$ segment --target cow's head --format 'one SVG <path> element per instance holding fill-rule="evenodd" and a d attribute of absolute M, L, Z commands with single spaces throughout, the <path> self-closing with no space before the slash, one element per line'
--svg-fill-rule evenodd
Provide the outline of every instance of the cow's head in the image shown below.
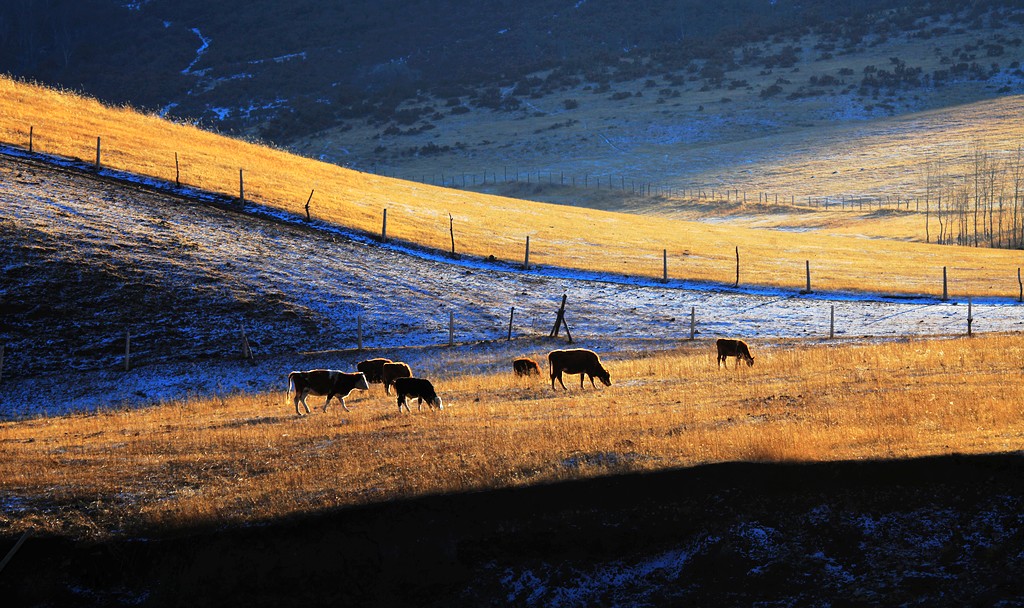
<path fill-rule="evenodd" d="M 359 377 L 356 383 L 355 388 L 363 390 L 369 390 L 369 385 L 365 373 L 359 371 Z"/>
<path fill-rule="evenodd" d="M 437 397 L 436 394 L 432 403 L 434 405 L 440 410 L 444 410 L 442 400 L 438 395 Z"/>
<path fill-rule="evenodd" d="M 610 375 L 607 370 L 602 370 L 595 376 L 606 386 L 611 386 Z"/>
<path fill-rule="evenodd" d="M 753 357 L 748 355 L 749 356 L 744 357 L 748 366 L 749 367 L 754 365 L 754 359 Z"/>

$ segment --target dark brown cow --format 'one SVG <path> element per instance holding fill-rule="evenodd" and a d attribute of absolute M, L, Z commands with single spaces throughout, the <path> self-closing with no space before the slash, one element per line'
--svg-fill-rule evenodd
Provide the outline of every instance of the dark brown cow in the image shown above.
<path fill-rule="evenodd" d="M 754 359 L 751 355 L 747 345 L 743 340 L 729 339 L 718 339 L 716 343 L 717 349 L 717 361 L 720 368 L 724 362 L 727 368 L 727 357 L 737 357 L 737 368 L 740 359 L 745 360 L 748 366 L 754 365 Z"/>
<path fill-rule="evenodd" d="M 443 410 L 442 400 L 437 395 L 433 386 L 429 380 L 421 378 L 409 377 L 399 377 L 393 382 L 397 395 L 397 401 L 399 413 L 404 405 L 407 411 L 411 412 L 406 399 L 415 397 L 418 401 L 418 410 L 421 410 L 422 404 L 425 400 L 430 408 L 434 406 Z"/>
<path fill-rule="evenodd" d="M 389 358 L 375 358 L 362 361 L 357 364 L 357 370 L 365 374 L 368 383 L 383 383 L 383 374 L 382 372 L 384 364 L 392 362 Z"/>
<path fill-rule="evenodd" d="M 397 378 L 406 377 L 411 377 L 412 373 L 410 368 L 405 362 L 389 362 L 382 365 L 382 381 L 384 385 L 386 393 L 390 395 L 390 387 Z"/>
<path fill-rule="evenodd" d="M 588 375 L 595 389 L 594 377 L 599 378 L 606 387 L 611 385 L 609 372 L 603 366 L 598 355 L 594 352 L 586 349 L 552 350 L 548 355 L 552 389 L 556 378 L 565 390 L 566 388 L 562 379 L 562 373 L 575 374 L 581 374 L 581 390 L 584 386 L 584 377 Z"/>
<path fill-rule="evenodd" d="M 540 375 L 540 371 L 538 363 L 534 360 L 529 358 L 524 357 L 522 358 L 518 358 L 513 361 L 513 369 L 516 376 L 528 376 L 533 374 Z"/>
<path fill-rule="evenodd" d="M 370 389 L 365 376 L 362 372 L 351 373 L 335 370 L 317 369 L 308 371 L 293 371 L 288 376 L 290 391 L 294 386 L 294 394 L 293 399 L 297 415 L 302 415 L 299 410 L 300 401 L 309 415 L 310 410 L 306 402 L 306 395 L 327 396 L 323 409 L 326 413 L 331 398 L 337 396 L 346 412 L 351 410 L 345 405 L 345 398 L 355 389 L 366 390 Z"/>

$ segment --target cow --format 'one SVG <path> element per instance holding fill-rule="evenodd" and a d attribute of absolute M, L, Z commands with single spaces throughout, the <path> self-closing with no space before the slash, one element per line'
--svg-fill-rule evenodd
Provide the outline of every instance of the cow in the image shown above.
<path fill-rule="evenodd" d="M 606 387 L 611 385 L 609 372 L 603 366 L 597 353 L 586 349 L 567 349 L 563 350 L 553 350 L 548 354 L 548 358 L 552 388 L 554 391 L 554 384 L 556 377 L 565 391 L 566 388 L 562 379 L 562 373 L 575 374 L 581 374 L 581 390 L 584 386 L 584 377 L 588 375 L 595 389 L 594 377 L 599 378 Z"/>
<path fill-rule="evenodd" d="M 369 383 L 383 383 L 383 375 L 382 370 L 385 363 L 391 363 L 392 361 L 386 358 L 376 358 L 362 361 L 357 364 L 357 370 L 364 373 Z"/>
<path fill-rule="evenodd" d="M 540 371 L 538 363 L 532 359 L 523 357 L 513 360 L 513 370 L 516 376 L 528 376 L 533 374 L 540 375 Z"/>
<path fill-rule="evenodd" d="M 753 366 L 755 360 L 751 355 L 747 344 L 741 340 L 720 338 L 716 341 L 717 351 L 717 359 L 719 367 L 727 363 L 726 359 L 731 356 L 737 358 L 737 368 L 740 359 L 745 360 L 748 366 Z"/>
<path fill-rule="evenodd" d="M 403 377 L 411 377 L 412 373 L 410 368 L 405 362 L 389 362 L 382 365 L 382 382 L 384 385 L 386 393 L 390 395 L 390 386 L 394 383 L 395 379 Z"/>
<path fill-rule="evenodd" d="M 425 400 L 430 408 L 436 405 L 438 409 L 443 410 L 443 406 L 441 398 L 437 396 L 434 388 L 430 381 L 426 379 L 413 377 L 399 377 L 394 380 L 394 385 L 397 395 L 397 401 L 399 412 L 401 412 L 403 404 L 407 411 L 411 413 L 406 399 L 414 397 L 418 399 L 418 410 L 421 410 L 422 404 Z"/>
<path fill-rule="evenodd" d="M 361 371 L 353 373 L 326 369 L 316 369 L 307 371 L 294 371 L 288 374 L 288 386 L 290 391 L 294 386 L 294 394 L 293 399 L 297 415 L 301 416 L 299 405 L 300 401 L 309 415 L 310 410 L 306 402 L 306 395 L 327 396 L 323 409 L 326 413 L 331 398 L 337 396 L 346 412 L 350 411 L 345 402 L 345 398 L 355 389 L 368 390 L 369 386 L 365 376 Z"/>

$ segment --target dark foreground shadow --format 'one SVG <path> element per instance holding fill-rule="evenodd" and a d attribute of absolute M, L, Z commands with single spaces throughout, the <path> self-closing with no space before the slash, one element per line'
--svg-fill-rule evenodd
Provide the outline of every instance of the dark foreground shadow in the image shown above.
<path fill-rule="evenodd" d="M 439 496 L 321 513 L 239 529 L 167 530 L 155 538 L 94 543 L 57 538 L 29 538 L 0 576 L 0 597 L 4 606 L 323 606 L 435 606 L 754 605 L 983 605 L 1024 605 L 1024 453 L 939 457 L 910 460 L 800 464 L 731 463 L 492 492 Z M 18 540 L 0 535 L 0 559 Z"/>

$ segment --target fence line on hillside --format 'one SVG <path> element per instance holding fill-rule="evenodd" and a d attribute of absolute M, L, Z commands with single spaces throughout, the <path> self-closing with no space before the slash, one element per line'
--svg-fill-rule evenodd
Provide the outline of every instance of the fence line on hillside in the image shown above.
<path fill-rule="evenodd" d="M 661 268 L 652 267 L 639 269 L 637 275 L 654 278 L 660 276 L 665 283 L 670 279 L 668 250 L 662 247 L 662 261 Z M 738 201 L 740 195 L 740 190 L 720 190 L 710 189 L 710 198 L 701 198 L 709 196 L 707 190 L 696 188 L 689 193 L 703 200 L 713 200 L 716 194 L 725 192 L 727 201 L 734 195 Z M 245 184 L 245 170 L 239 167 L 238 193 L 235 203 L 242 206 L 246 203 Z M 451 236 L 451 257 L 456 258 L 455 219 L 449 212 L 449 232 Z M 863 197 L 847 200 L 845 196 L 838 202 L 843 209 L 847 205 L 862 205 L 866 202 L 870 207 L 871 201 Z M 508 168 L 503 168 L 502 179 L 507 182 L 519 181 L 522 173 L 515 167 L 510 179 Z M 521 268 L 530 268 L 530 236 L 525 234 L 525 254 Z M 101 137 L 96 137 L 96 153 L 94 165 L 97 170 L 103 167 L 101 152 Z M 387 208 L 383 208 L 380 239 L 386 242 L 388 225 Z M 812 293 L 811 276 L 811 260 L 806 262 L 806 287 L 803 292 Z M 740 251 L 736 246 L 736 280 L 733 287 L 740 287 Z M 1024 286 L 1021 282 L 1019 268 L 1015 283 L 1019 288 L 1018 301 L 1024 301 Z M 176 170 L 175 183 L 180 186 L 181 182 L 180 166 L 178 162 L 178 153 L 175 153 L 175 166 Z M 311 220 L 310 203 L 314 194 L 312 189 L 305 206 L 306 220 Z M 943 301 L 948 300 L 946 269 L 943 267 Z M 908 210 L 912 200 L 896 197 L 895 206 L 905 205 Z M 32 150 L 35 133 L 34 127 L 30 127 L 28 146 Z M 642 182 L 639 188 L 649 193 L 653 186 L 650 182 Z M 611 177 L 604 177 L 605 181 L 612 190 L 616 188 L 615 180 Z M 769 201 L 769 194 L 765 192 L 758 192 L 758 201 Z M 626 186 L 625 177 L 619 177 L 618 189 L 625 191 Z M 583 188 L 589 187 L 590 175 L 585 173 Z M 600 187 L 602 177 L 594 176 L 595 187 Z M 559 183 L 564 184 L 566 180 L 564 172 L 559 174 Z M 554 172 L 548 172 L 548 182 L 553 184 Z M 467 184 L 467 173 L 461 174 L 463 184 Z M 526 183 L 531 183 L 531 174 L 526 172 Z M 494 172 L 491 178 L 497 183 L 498 175 Z M 631 180 L 630 185 L 636 193 L 636 184 Z M 647 255 L 653 256 L 658 249 L 652 249 Z M 829 199 L 825 198 L 824 203 L 827 209 Z M 537 172 L 538 181 L 542 176 L 542 172 Z M 779 195 L 775 195 L 774 200 L 777 205 Z M 448 179 L 442 173 L 442 180 Z M 723 279 L 721 283 L 725 284 L 729 282 Z M 809 198 L 809 204 L 815 201 Z M 741 195 L 746 199 L 746 192 Z M 453 184 L 456 177 L 452 176 Z"/>
<path fill-rule="evenodd" d="M 560 306 L 557 299 L 524 303 L 520 301 L 507 309 L 469 310 L 443 306 L 423 316 L 419 324 L 387 322 L 402 305 L 386 305 L 387 312 L 370 317 L 360 311 L 356 316 L 355 329 L 348 328 L 329 343 L 311 344 L 306 351 L 293 352 L 298 357 L 313 355 L 344 358 L 352 364 L 372 351 L 398 350 L 408 346 L 454 347 L 458 345 L 521 341 L 524 353 L 608 338 L 692 342 L 698 339 L 726 336 L 758 339 L 758 335 L 824 340 L 839 337 L 864 337 L 864 329 L 911 312 L 925 311 L 934 324 L 954 329 L 943 333 L 922 335 L 973 335 L 976 318 L 972 298 L 966 308 L 936 303 L 910 307 L 881 317 L 869 314 L 843 316 L 842 306 L 830 301 L 822 301 L 801 309 L 808 317 L 796 323 L 804 332 L 793 331 L 793 319 L 777 319 L 784 330 L 750 336 L 721 331 L 723 312 L 710 304 L 678 303 L 674 308 L 654 308 L 647 314 L 622 309 L 624 317 L 616 321 L 620 327 L 610 335 L 596 333 L 610 321 L 588 322 L 585 308 L 604 299 L 619 299 L 623 294 L 617 292 L 579 301 L 563 293 Z M 171 345 L 148 325 L 146 336 L 133 336 L 131 325 L 124 329 L 124 356 L 110 350 L 110 363 L 93 369 L 121 368 L 125 374 L 150 365 L 186 360 L 199 354 L 205 359 L 218 350 L 220 358 L 255 363 L 262 357 L 284 355 L 283 351 L 262 352 L 248 339 L 252 329 L 241 323 L 236 331 L 224 331 L 217 340 L 221 347 L 193 340 Z M 621 327 L 630 323 L 633 329 L 622 334 Z M 911 334 L 905 332 L 897 334 L 879 333 L 879 337 Z M 725 316 L 743 314 L 742 310 L 729 312 Z"/>

